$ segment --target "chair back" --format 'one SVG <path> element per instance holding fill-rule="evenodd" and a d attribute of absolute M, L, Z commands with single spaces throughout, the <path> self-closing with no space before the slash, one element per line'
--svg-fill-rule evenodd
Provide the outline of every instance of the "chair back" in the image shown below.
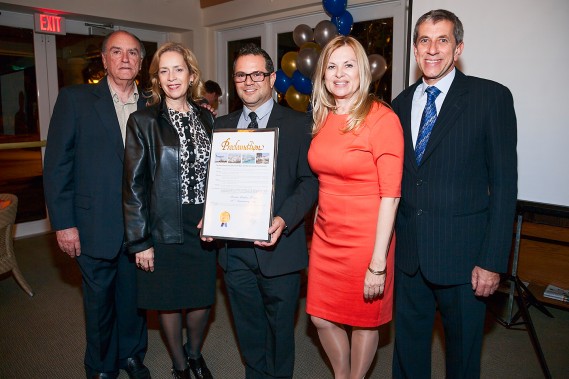
<path fill-rule="evenodd" d="M 3 256 L 9 256 L 13 254 L 13 239 L 12 232 L 16 217 L 18 204 L 18 199 L 16 195 L 3 193 L 4 194 L 0 194 L 0 200 L 6 201 L 10 201 L 9 205 L 0 209 L 0 258 Z"/>

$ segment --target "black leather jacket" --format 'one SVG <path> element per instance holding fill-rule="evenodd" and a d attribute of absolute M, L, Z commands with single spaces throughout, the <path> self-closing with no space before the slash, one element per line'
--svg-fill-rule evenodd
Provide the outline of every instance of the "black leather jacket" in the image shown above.
<path fill-rule="evenodd" d="M 181 185 L 180 142 L 178 134 L 170 120 L 166 104 L 161 103 L 133 113 L 128 120 L 125 147 L 123 182 L 123 207 L 126 245 L 130 253 L 136 253 L 152 247 L 154 242 L 165 243 L 183 243 L 183 229 L 181 195 Z M 194 103 L 190 106 L 197 112 L 202 124 L 210 137 L 213 127 L 213 117 L 210 112 Z"/>

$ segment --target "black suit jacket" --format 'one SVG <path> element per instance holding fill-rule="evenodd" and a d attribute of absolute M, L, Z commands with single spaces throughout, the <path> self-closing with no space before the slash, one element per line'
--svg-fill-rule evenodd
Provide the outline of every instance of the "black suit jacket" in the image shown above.
<path fill-rule="evenodd" d="M 279 128 L 278 152 L 276 172 L 274 204 L 273 214 L 283 218 L 287 226 L 276 245 L 266 249 L 257 247 L 250 243 L 228 241 L 225 248 L 220 251 L 219 262 L 223 269 L 227 269 L 228 249 L 232 249 L 237 255 L 240 249 L 254 249 L 256 254 L 261 272 L 266 276 L 275 276 L 293 272 L 305 268 L 308 262 L 306 238 L 304 224 L 304 217 L 314 204 L 318 194 L 318 182 L 308 164 L 307 155 L 311 140 L 311 119 L 308 114 L 303 114 L 281 106 L 275 103 L 269 117 L 267 127 L 274 128 Z M 216 119 L 214 129 L 231 128 L 236 128 L 242 111 L 240 110 Z"/>
<path fill-rule="evenodd" d="M 79 85 L 63 88 L 58 95 L 50 123 L 44 161 L 44 189 L 52 228 L 56 231 L 76 226 L 79 230 L 81 245 L 81 253 L 97 258 L 113 259 L 120 250 L 123 242 L 122 181 L 124 148 L 120 128 L 106 76 L 96 85 Z M 145 107 L 145 101 L 142 92 L 138 102 L 138 109 Z"/>
<path fill-rule="evenodd" d="M 420 165 L 416 164 L 411 132 L 411 106 L 414 92 L 421 80 L 401 93 L 393 102 L 393 108 L 400 118 L 403 127 L 405 142 L 405 152 L 401 202 L 396 223 L 397 240 L 396 251 L 396 266 L 408 274 L 414 274 L 419 267 L 427 279 L 433 283 L 445 285 L 467 283 L 471 281 L 471 272 L 475 265 L 494 272 L 506 272 L 510 249 L 517 192 L 516 119 L 511 92 L 505 87 L 492 81 L 466 76 L 458 70 L 442 106 Z"/>

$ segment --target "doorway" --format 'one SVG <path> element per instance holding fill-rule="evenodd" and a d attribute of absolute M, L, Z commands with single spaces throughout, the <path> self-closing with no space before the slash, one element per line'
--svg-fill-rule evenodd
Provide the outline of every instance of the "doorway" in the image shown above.
<path fill-rule="evenodd" d="M 51 113 L 61 87 L 74 84 L 95 84 L 105 74 L 100 59 L 100 49 L 105 33 L 91 33 L 93 24 L 72 20 L 66 20 L 67 34 L 54 36 L 34 32 L 33 14 L 11 12 L 1 10 L 0 15 L 0 87 L 0 193 L 12 193 L 19 197 L 16 236 L 40 233 L 50 230 L 43 193 L 43 151 L 46 141 Z M 147 56 L 152 57 L 158 45 L 166 41 L 166 33 L 120 27 L 138 36 L 145 45 Z M 138 82 L 143 89 L 148 81 L 149 59 L 145 59 Z M 108 32 L 119 29 L 117 25 L 113 28 L 97 28 Z"/>

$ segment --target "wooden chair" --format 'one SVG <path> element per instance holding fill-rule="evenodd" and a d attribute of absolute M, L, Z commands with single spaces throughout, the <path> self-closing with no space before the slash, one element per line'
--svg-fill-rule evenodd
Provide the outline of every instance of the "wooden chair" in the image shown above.
<path fill-rule="evenodd" d="M 0 203 L 8 201 L 8 205 L 4 207 L 0 206 L 0 275 L 11 271 L 19 285 L 32 297 L 34 294 L 30 286 L 22 275 L 15 257 L 13 246 L 13 228 L 16 216 L 18 203 L 18 199 L 15 195 L 9 194 L 0 194 Z"/>

